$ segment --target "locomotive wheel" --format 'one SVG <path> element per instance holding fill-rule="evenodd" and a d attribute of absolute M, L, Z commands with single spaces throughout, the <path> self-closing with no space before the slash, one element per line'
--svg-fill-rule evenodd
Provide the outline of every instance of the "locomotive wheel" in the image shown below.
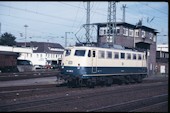
<path fill-rule="evenodd" d="M 94 88 L 94 83 L 90 81 L 87 81 L 87 86 L 90 88 Z"/>
<path fill-rule="evenodd" d="M 107 78 L 105 82 L 106 86 L 111 86 L 113 81 L 112 82 L 112 78 L 108 78 L 108 80 Z"/>
<path fill-rule="evenodd" d="M 69 80 L 67 82 L 67 87 L 70 88 L 72 87 L 72 82 L 73 81 Z"/>
<path fill-rule="evenodd" d="M 79 82 L 78 79 L 70 79 L 69 81 L 68 79 L 67 86 L 70 88 L 75 88 L 79 86 Z"/>
<path fill-rule="evenodd" d="M 118 85 L 122 85 L 124 82 L 124 80 L 122 79 L 118 79 Z"/>
<path fill-rule="evenodd" d="M 125 78 L 125 84 L 129 84 L 130 82 L 130 77 L 128 76 L 123 77 Z"/>
<path fill-rule="evenodd" d="M 136 82 L 134 79 L 135 78 L 131 75 L 127 76 L 130 84 L 131 82 L 132 84 Z"/>
<path fill-rule="evenodd" d="M 139 83 L 143 82 L 142 81 L 142 76 L 140 74 L 137 78 L 136 82 Z"/>
<path fill-rule="evenodd" d="M 123 83 L 122 79 L 121 81 L 120 79 L 118 82 L 118 85 L 122 85 Z"/>
<path fill-rule="evenodd" d="M 121 85 L 125 83 L 125 78 L 122 76 L 118 76 L 117 80 L 118 78 L 118 85 Z"/>

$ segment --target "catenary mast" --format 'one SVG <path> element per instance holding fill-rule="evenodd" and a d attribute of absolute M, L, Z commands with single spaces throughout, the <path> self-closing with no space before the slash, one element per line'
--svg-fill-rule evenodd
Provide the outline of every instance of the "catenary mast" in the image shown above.
<path fill-rule="evenodd" d="M 114 37 L 115 39 L 116 29 L 116 2 L 114 1 L 110 2 L 109 0 L 108 5 L 108 10 L 107 25 L 107 34 L 108 38 L 107 36 L 107 41 L 110 47 L 112 45 L 113 47 L 114 43 L 114 39 L 115 41 Z"/>

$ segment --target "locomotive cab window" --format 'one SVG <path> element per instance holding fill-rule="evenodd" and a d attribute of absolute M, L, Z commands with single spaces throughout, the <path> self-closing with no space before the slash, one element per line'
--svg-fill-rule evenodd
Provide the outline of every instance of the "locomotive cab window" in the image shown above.
<path fill-rule="evenodd" d="M 74 55 L 77 56 L 85 56 L 85 50 L 76 50 Z"/>
<path fill-rule="evenodd" d="M 68 50 L 64 50 L 66 51 L 65 56 L 69 56 L 71 54 L 71 50 L 67 49 Z"/>

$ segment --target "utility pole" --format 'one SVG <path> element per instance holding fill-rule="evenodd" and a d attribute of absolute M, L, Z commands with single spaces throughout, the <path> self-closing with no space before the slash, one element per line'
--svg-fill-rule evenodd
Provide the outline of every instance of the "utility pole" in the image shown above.
<path fill-rule="evenodd" d="M 86 25 L 86 43 L 90 43 L 90 2 L 87 2 L 87 12 Z"/>
<path fill-rule="evenodd" d="M 67 34 L 74 33 L 72 32 L 65 32 L 65 49 L 67 46 Z"/>
<path fill-rule="evenodd" d="M 123 18 L 122 19 L 124 23 L 125 21 L 125 8 L 127 8 L 125 3 L 123 6 L 122 4 L 123 12 Z"/>
<path fill-rule="evenodd" d="M 27 33 L 27 29 L 28 25 L 24 25 L 25 29 L 25 46 L 26 48 L 26 43 Z"/>
<path fill-rule="evenodd" d="M 108 21 L 107 26 L 107 36 L 110 36 L 108 38 L 108 42 L 111 42 L 113 43 L 109 45 L 114 45 L 114 41 L 116 30 L 116 2 L 115 1 L 111 2 L 109 0 L 108 5 L 108 14 L 107 23 Z M 112 41 L 111 40 L 111 33 L 112 35 Z M 112 30 L 112 34 L 111 32 Z"/>
<path fill-rule="evenodd" d="M 0 37 L 1 35 L 1 22 L 0 24 Z"/>

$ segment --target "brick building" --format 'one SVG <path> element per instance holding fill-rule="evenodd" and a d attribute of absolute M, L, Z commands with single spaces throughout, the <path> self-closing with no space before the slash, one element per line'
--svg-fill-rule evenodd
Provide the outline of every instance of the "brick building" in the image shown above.
<path fill-rule="evenodd" d="M 156 58 L 156 47 L 157 33 L 158 33 L 155 29 L 151 28 L 141 25 L 134 25 L 124 22 L 117 22 L 116 25 L 116 31 L 114 31 L 117 34 L 114 36 L 114 40 L 112 43 L 112 37 L 111 35 L 109 38 L 108 33 L 107 23 L 94 23 L 91 25 L 96 25 L 97 27 L 97 45 L 100 46 L 106 44 L 113 45 L 113 43 L 117 45 L 121 45 L 125 47 L 125 48 L 138 49 L 145 51 L 147 56 L 147 60 L 148 74 L 151 75 L 155 74 Z M 111 30 L 111 34 L 112 36 L 113 31 Z"/>
<path fill-rule="evenodd" d="M 168 61 L 169 57 L 169 53 L 168 46 L 167 44 L 159 44 L 158 46 L 157 44 L 156 58 L 156 74 L 160 74 L 158 75 L 163 74 L 168 74 L 169 70 L 169 59 Z"/>

